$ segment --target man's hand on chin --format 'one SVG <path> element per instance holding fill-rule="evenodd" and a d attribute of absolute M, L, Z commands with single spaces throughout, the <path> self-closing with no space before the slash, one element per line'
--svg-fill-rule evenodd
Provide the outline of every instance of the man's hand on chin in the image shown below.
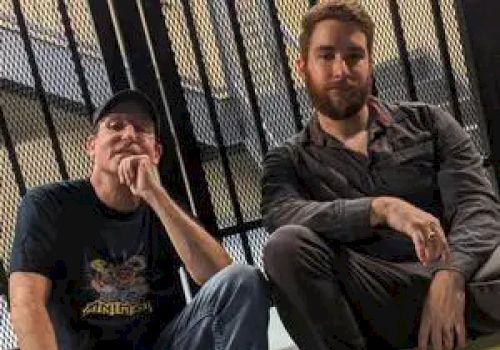
<path fill-rule="evenodd" d="M 449 350 L 465 346 L 466 342 L 466 332 L 464 316 L 465 308 L 465 283 L 463 275 L 459 272 L 452 270 L 441 270 L 435 273 L 428 291 L 422 315 L 419 332 L 418 345 L 418 350 L 427 350 L 430 343 L 433 350 Z"/>
<path fill-rule="evenodd" d="M 127 185 L 129 187 L 132 194 L 140 198 L 151 205 L 156 194 L 163 189 L 161 184 L 159 172 L 156 166 L 147 155 L 131 155 L 122 159 L 118 167 L 118 175 L 120 183 Z"/>

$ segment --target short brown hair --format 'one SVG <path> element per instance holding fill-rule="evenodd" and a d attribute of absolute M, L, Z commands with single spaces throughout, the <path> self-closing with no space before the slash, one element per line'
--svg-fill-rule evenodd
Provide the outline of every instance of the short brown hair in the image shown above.
<path fill-rule="evenodd" d="M 325 0 L 311 7 L 302 20 L 302 24 L 301 33 L 299 38 L 300 50 L 302 56 L 306 58 L 310 44 L 310 39 L 315 28 L 318 23 L 324 20 L 332 19 L 344 22 L 351 22 L 356 24 L 365 35 L 367 40 L 367 46 L 369 54 L 372 54 L 374 35 L 375 30 L 373 21 L 369 15 L 357 0 Z"/>

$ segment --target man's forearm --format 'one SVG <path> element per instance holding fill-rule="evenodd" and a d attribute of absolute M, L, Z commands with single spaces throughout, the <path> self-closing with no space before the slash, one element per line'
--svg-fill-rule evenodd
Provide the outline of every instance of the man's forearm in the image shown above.
<path fill-rule="evenodd" d="M 192 277 L 197 283 L 202 284 L 214 274 L 231 263 L 231 259 L 227 253 L 219 243 L 205 230 L 187 215 L 172 199 L 163 188 L 155 190 L 154 195 L 150 201 L 150 205 L 159 217 L 167 232 L 173 245 Z"/>
<path fill-rule="evenodd" d="M 11 315 L 14 331 L 17 337 L 19 347 L 23 350 L 37 350 L 41 349 L 48 350 L 57 350 L 57 344 L 55 334 L 52 323 L 49 317 L 47 310 L 44 306 L 21 305 L 12 305 L 12 310 Z"/>

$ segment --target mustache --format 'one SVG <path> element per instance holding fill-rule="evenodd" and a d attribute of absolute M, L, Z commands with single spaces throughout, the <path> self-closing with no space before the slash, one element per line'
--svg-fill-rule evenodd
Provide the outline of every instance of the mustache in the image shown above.
<path fill-rule="evenodd" d="M 339 82 L 337 83 L 327 83 L 325 86 L 326 89 L 331 90 L 349 90 L 353 88 L 355 86 L 347 82 Z"/>
<path fill-rule="evenodd" d="M 120 146 L 113 150 L 112 149 L 112 154 L 125 153 L 136 155 L 142 154 L 139 146 L 135 144 L 131 143 L 128 144 Z"/>

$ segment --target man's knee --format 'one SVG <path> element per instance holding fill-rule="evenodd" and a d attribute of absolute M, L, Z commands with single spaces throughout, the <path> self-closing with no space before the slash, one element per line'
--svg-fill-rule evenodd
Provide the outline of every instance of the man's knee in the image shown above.
<path fill-rule="evenodd" d="M 268 305 L 269 296 L 267 283 L 262 273 L 255 267 L 244 264 L 236 264 L 236 263 L 228 266 L 219 272 L 218 275 L 214 276 L 216 280 L 214 281 L 218 286 L 219 292 L 238 298 L 250 299 L 257 303 Z"/>
<path fill-rule="evenodd" d="M 278 266 L 290 267 L 295 266 L 300 263 L 305 255 L 308 255 L 307 251 L 316 246 L 325 245 L 315 232 L 306 227 L 297 225 L 286 225 L 276 229 L 268 240 L 264 248 L 263 257 L 265 269 L 268 273 Z"/>

